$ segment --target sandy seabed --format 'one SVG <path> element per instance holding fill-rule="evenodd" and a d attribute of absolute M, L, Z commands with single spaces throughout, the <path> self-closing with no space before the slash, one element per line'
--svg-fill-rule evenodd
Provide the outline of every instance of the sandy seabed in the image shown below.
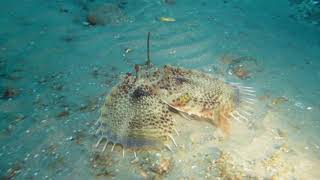
<path fill-rule="evenodd" d="M 0 111 L 0 177 L 5 179 L 180 179 L 319 179 L 320 175 L 319 149 L 320 81 L 320 27 L 301 19 L 292 18 L 293 6 L 287 0 L 260 2 L 230 0 L 220 1 L 164 1 L 160 0 L 128 1 L 97 1 L 76 0 L 64 1 L 12 0 L 2 2 L 0 9 Z M 152 32 L 151 55 L 154 64 L 158 66 L 169 64 L 200 70 L 231 82 L 237 82 L 254 88 L 256 92 L 255 116 L 250 118 L 253 124 L 249 125 L 245 122 L 233 120 L 230 138 L 224 138 L 220 131 L 207 122 L 188 121 L 177 116 L 177 127 L 179 134 L 176 138 L 177 145 L 172 152 L 166 149 L 137 152 L 137 159 L 131 150 L 126 150 L 124 159 L 120 146 L 110 153 L 110 145 L 105 152 L 101 153 L 101 148 L 96 148 L 95 123 L 105 96 L 118 81 L 120 76 L 133 71 L 133 65 L 146 61 L 146 36 L 148 31 Z"/>

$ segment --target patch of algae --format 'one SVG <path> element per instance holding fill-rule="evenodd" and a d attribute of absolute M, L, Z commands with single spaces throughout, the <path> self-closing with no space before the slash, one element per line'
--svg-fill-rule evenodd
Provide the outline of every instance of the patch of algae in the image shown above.
<path fill-rule="evenodd" d="M 290 176 L 294 170 L 294 167 L 287 162 L 283 155 L 283 153 L 282 151 L 278 151 L 273 153 L 267 158 L 261 161 L 263 165 L 266 169 L 271 174 L 273 175 L 269 178 L 276 180 L 277 179 L 281 179 L 290 177 Z"/>
<path fill-rule="evenodd" d="M 248 176 L 241 170 L 242 169 L 238 166 L 237 166 L 230 154 L 231 153 L 223 152 L 222 152 L 218 160 L 215 161 L 215 164 L 218 171 L 220 177 L 224 179 L 237 180 L 243 179 L 244 178 Z"/>
<path fill-rule="evenodd" d="M 225 151 L 221 152 L 219 158 L 212 163 L 210 167 L 211 170 L 215 170 L 216 174 L 215 175 L 223 179 L 233 180 L 252 179 L 260 179 L 265 178 L 274 180 L 281 179 L 288 179 L 293 178 L 294 172 L 295 174 L 295 169 L 294 164 L 290 164 L 287 158 L 288 152 L 291 152 L 289 147 L 287 143 L 284 143 L 279 149 L 273 152 L 268 156 L 263 159 L 257 159 L 253 161 L 248 161 L 250 160 L 245 161 L 241 160 L 239 162 L 237 157 L 230 153 Z M 255 170 L 262 170 L 263 174 L 260 174 Z"/>

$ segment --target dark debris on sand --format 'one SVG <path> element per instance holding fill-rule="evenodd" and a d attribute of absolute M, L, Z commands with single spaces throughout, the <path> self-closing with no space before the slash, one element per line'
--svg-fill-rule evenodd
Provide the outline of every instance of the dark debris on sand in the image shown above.
<path fill-rule="evenodd" d="M 99 177 L 106 177 L 111 178 L 115 176 L 115 173 L 113 169 L 113 165 L 118 162 L 116 161 L 111 157 L 113 156 L 103 154 L 99 152 L 95 152 L 90 160 L 92 166 L 95 171 L 96 176 Z"/>
<path fill-rule="evenodd" d="M 2 98 L 5 99 L 13 98 L 17 97 L 20 93 L 20 92 L 19 90 L 14 88 L 8 87 L 8 89 L 7 87 L 3 93 Z"/>
<path fill-rule="evenodd" d="M 122 8 L 125 6 L 125 3 L 117 4 L 112 4 L 107 3 L 103 4 L 96 5 L 93 7 L 89 8 L 86 20 L 91 26 L 102 25 L 113 25 L 120 24 L 126 21 L 127 18 Z"/>
<path fill-rule="evenodd" d="M 242 80 L 248 79 L 251 78 L 257 73 L 262 71 L 262 66 L 261 68 L 257 58 L 250 56 L 238 56 L 226 54 L 221 59 L 222 63 L 227 65 L 227 73 L 235 76 Z"/>

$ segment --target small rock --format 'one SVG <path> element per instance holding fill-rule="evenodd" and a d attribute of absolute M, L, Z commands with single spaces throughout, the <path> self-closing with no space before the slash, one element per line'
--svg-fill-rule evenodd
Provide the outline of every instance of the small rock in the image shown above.
<path fill-rule="evenodd" d="M 58 91 L 60 91 L 65 87 L 61 84 L 54 84 L 52 87 L 52 89 Z"/>
<path fill-rule="evenodd" d="M 173 167 L 173 163 L 171 159 L 164 159 L 160 160 L 160 163 L 155 165 L 151 170 L 156 173 L 160 175 L 168 174 L 172 169 Z"/>
<path fill-rule="evenodd" d="M 228 74 L 237 76 L 239 78 L 243 80 L 252 77 L 254 73 L 256 73 L 262 71 L 262 70 L 259 66 L 256 58 L 248 56 L 245 56 L 235 57 L 231 55 L 225 55 L 221 60 L 224 64 L 228 65 L 228 69 L 227 70 Z"/>
<path fill-rule="evenodd" d="M 15 122 L 19 122 L 25 119 L 27 117 L 21 114 L 19 114 L 17 115 L 16 116 Z"/>
<path fill-rule="evenodd" d="M 70 35 L 66 35 L 62 37 L 62 40 L 66 42 L 72 42 L 74 40 L 74 36 Z"/>
<path fill-rule="evenodd" d="M 162 22 L 174 22 L 177 20 L 175 18 L 169 17 L 161 17 L 158 19 Z"/>
<path fill-rule="evenodd" d="M 67 141 L 71 141 L 75 139 L 71 136 L 66 138 Z"/>
<path fill-rule="evenodd" d="M 125 14 L 121 11 L 123 10 L 116 5 L 107 3 L 95 7 L 90 10 L 87 16 L 87 22 L 91 25 L 93 26 L 98 25 L 117 24 L 119 24 L 127 19 L 126 18 Z"/>
<path fill-rule="evenodd" d="M 88 24 L 92 25 L 93 26 L 97 25 L 98 24 L 102 24 L 102 22 L 99 22 L 98 17 L 97 19 L 96 15 L 92 14 L 90 14 L 87 16 L 87 20 Z"/>
<path fill-rule="evenodd" d="M 234 68 L 232 73 L 236 75 L 238 78 L 242 79 L 246 79 L 250 77 L 250 73 L 244 66 L 240 64 L 241 65 L 237 66 Z"/>
<path fill-rule="evenodd" d="M 85 26 L 89 26 L 91 24 L 87 21 L 83 21 L 82 24 Z"/>
<path fill-rule="evenodd" d="M 278 97 L 272 100 L 272 105 L 277 105 L 282 104 L 288 101 L 288 98 L 287 98 L 283 96 L 279 97 Z"/>
<path fill-rule="evenodd" d="M 59 11 L 62 13 L 69 13 L 69 9 L 68 9 L 65 7 L 60 7 Z"/>
<path fill-rule="evenodd" d="M 13 98 L 19 95 L 19 91 L 16 89 L 11 88 L 7 88 L 3 94 L 2 98 L 6 99 Z"/>
<path fill-rule="evenodd" d="M 67 110 L 65 110 L 61 112 L 56 116 L 59 118 L 61 118 L 66 117 L 70 115 L 70 112 Z"/>
<path fill-rule="evenodd" d="M 124 50 L 125 54 L 127 54 L 133 51 L 133 49 L 129 48 L 125 48 Z"/>

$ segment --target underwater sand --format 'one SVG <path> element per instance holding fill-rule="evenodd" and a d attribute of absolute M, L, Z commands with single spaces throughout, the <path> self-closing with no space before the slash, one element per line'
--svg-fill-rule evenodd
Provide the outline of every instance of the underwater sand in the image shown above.
<path fill-rule="evenodd" d="M 300 20 L 291 18 L 292 6 L 287 0 L 259 2 L 245 0 L 207 1 L 176 0 L 176 4 L 168 4 L 163 1 L 121 1 L 121 13 L 115 11 L 104 25 L 88 25 L 87 18 L 88 12 L 105 1 L 72 0 L 68 1 L 12 0 L 2 2 L 0 8 L 0 95 L 4 96 L 0 100 L 0 179 L 176 179 L 245 179 L 250 177 L 284 179 L 319 179 L 320 157 L 319 151 L 320 113 L 320 31 L 319 26 Z M 244 122 L 232 121 L 232 132 L 229 138 L 222 138 L 220 130 L 205 122 L 189 121 L 177 116 L 178 129 L 180 136 L 176 137 L 178 146 L 171 152 L 166 149 L 146 152 L 137 152 L 137 160 L 129 149 L 123 158 L 120 146 L 111 153 L 109 145 L 106 152 L 101 153 L 101 148 L 94 148 L 98 138 L 94 136 L 95 128 L 94 124 L 99 116 L 99 109 L 111 87 L 119 81 L 119 76 L 133 71 L 133 64 L 145 62 L 146 58 L 146 35 L 151 31 L 151 57 L 154 64 L 160 67 L 166 64 L 176 65 L 199 70 L 215 75 L 229 82 L 237 82 L 253 87 L 257 93 L 256 116 L 251 119 L 255 125 L 249 127 Z M 254 60 L 242 61 L 251 73 L 251 77 L 242 79 L 230 72 L 230 63 L 241 57 Z M 159 17 L 172 17 L 176 22 L 162 22 Z M 106 1 L 119 6 L 120 1 Z"/>

